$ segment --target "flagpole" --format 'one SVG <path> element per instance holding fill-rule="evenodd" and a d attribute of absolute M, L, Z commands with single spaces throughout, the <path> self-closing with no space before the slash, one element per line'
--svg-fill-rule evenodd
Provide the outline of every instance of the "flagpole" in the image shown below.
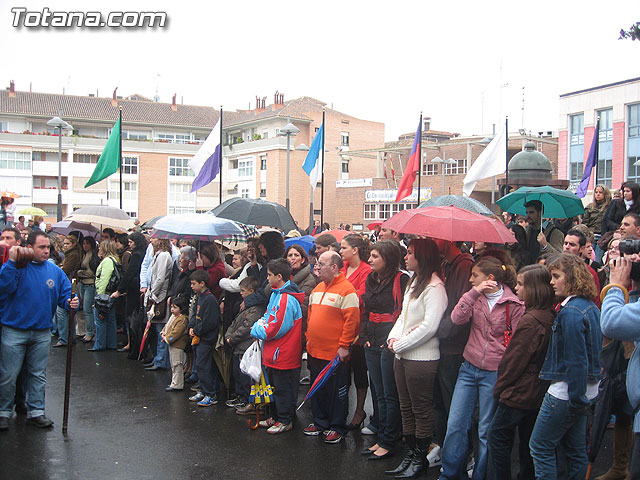
<path fill-rule="evenodd" d="M 219 204 L 221 204 L 223 200 L 222 199 L 223 186 L 222 185 L 222 178 L 223 156 L 223 127 L 222 123 L 223 119 L 223 108 L 221 104 L 220 109 L 220 120 L 219 118 L 220 126 L 220 155 L 219 178 Z"/>
<path fill-rule="evenodd" d="M 418 182 L 417 201 L 417 205 L 420 206 L 421 192 L 421 181 L 422 159 L 422 133 L 423 117 L 423 113 L 421 110 L 420 117 L 419 142 L 418 149 Z M 444 163 L 443 166 L 444 168 Z"/>
<path fill-rule="evenodd" d="M 505 118 L 505 153 L 506 151 L 505 160 L 506 163 L 505 168 L 505 186 L 504 195 L 507 195 L 509 192 L 509 172 L 508 167 L 509 169 L 508 146 L 508 115 Z"/>
<path fill-rule="evenodd" d="M 123 210 L 123 182 L 122 159 L 122 105 L 119 108 L 119 154 L 120 186 L 120 209 Z"/>
<path fill-rule="evenodd" d="M 594 163 L 595 167 L 594 182 L 594 194 L 595 192 L 595 187 L 598 183 L 598 164 L 599 158 L 598 160 L 599 152 L 599 126 L 600 118 L 598 115 L 596 118 L 596 125 L 595 134 L 596 138 L 594 139 L 595 143 L 595 156 Z"/>
<path fill-rule="evenodd" d="M 321 228 L 323 228 L 324 222 L 324 204 L 325 176 L 325 135 L 326 127 L 324 126 L 326 109 L 327 108 L 323 107 L 322 126 L 322 139 L 321 146 L 322 158 L 322 162 L 321 169 L 322 167 L 321 178 Z"/>

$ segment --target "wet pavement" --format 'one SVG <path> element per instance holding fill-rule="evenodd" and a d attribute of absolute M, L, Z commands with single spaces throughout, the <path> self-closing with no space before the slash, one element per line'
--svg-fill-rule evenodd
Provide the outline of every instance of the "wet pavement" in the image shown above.
<path fill-rule="evenodd" d="M 7 432 L 0 433 L 0 479 L 38 480 L 47 479 L 199 479 L 222 478 L 230 480 L 291 479 L 333 479 L 393 478 L 383 475 L 384 469 L 393 468 L 400 460 L 399 455 L 380 461 L 369 461 L 359 452 L 376 441 L 371 437 L 352 432 L 338 445 L 325 444 L 320 437 L 306 437 L 301 429 L 311 422 L 310 406 L 300 408 L 293 431 L 271 436 L 262 429 L 251 431 L 247 425 L 247 418 L 237 415 L 221 401 L 218 405 L 200 409 L 187 400 L 187 387 L 184 392 L 168 393 L 163 390 L 170 380 L 169 371 L 144 372 L 140 362 L 127 359 L 123 352 L 88 352 L 82 343 L 74 348 L 68 435 L 62 436 L 62 426 L 66 349 L 52 349 L 49 361 L 46 404 L 47 415 L 56 423 L 53 429 L 43 431 L 25 424 L 24 417 L 14 417 Z M 606 471 L 611 461 L 611 443 L 612 431 L 608 431 L 598 462 L 594 467 L 592 478 Z M 430 468 L 425 479 L 438 479 L 439 468 Z M 300 401 L 308 388 L 300 387 Z"/>

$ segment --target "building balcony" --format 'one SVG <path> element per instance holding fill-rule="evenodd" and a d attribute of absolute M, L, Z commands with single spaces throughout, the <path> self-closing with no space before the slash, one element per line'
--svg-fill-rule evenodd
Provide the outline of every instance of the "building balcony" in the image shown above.
<path fill-rule="evenodd" d="M 287 142 L 286 137 L 279 137 L 250 141 L 246 141 L 242 143 L 238 143 L 224 146 L 223 154 L 226 156 L 231 156 L 255 153 L 267 150 L 280 149 L 286 149 Z M 293 150 L 295 141 L 292 137 L 291 146 L 291 150 Z"/>

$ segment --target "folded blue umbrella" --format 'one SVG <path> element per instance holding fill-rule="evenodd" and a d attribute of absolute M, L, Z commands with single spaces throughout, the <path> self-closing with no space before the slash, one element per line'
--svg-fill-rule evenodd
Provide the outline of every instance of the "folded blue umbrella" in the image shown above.
<path fill-rule="evenodd" d="M 304 235 L 306 236 L 287 238 L 289 239 L 285 239 L 285 244 L 287 248 L 291 245 L 296 244 L 302 246 L 308 254 L 310 250 L 315 244 L 313 236 L 309 235 Z"/>
<path fill-rule="evenodd" d="M 327 381 L 331 376 L 337 367 L 340 363 L 340 359 L 338 355 L 322 369 L 319 373 L 302 402 L 297 408 L 298 410 L 303 406 L 305 402 L 321 389 Z"/>

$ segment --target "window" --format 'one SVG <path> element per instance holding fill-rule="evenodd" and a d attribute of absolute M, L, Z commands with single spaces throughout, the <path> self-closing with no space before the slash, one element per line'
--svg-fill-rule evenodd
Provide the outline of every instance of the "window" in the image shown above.
<path fill-rule="evenodd" d="M 126 211 L 125 213 L 130 217 L 134 219 L 137 218 L 137 212 L 135 211 Z"/>
<path fill-rule="evenodd" d="M 75 163 L 97 164 L 98 160 L 99 160 L 100 155 L 94 154 L 77 154 L 75 157 Z"/>
<path fill-rule="evenodd" d="M 403 210 L 417 208 L 418 204 L 411 204 L 396 203 L 392 204 L 392 215 L 393 215 Z"/>
<path fill-rule="evenodd" d="M 260 158 L 261 165 L 260 168 L 261 171 L 266 171 L 267 169 L 267 155 L 261 155 Z"/>
<path fill-rule="evenodd" d="M 244 198 L 249 198 L 249 190 L 248 188 L 244 188 L 242 189 L 241 190 L 241 197 Z"/>
<path fill-rule="evenodd" d="M 179 177 L 188 176 L 195 176 L 194 172 L 193 172 L 189 166 L 190 158 L 185 158 L 169 157 L 169 176 Z"/>
<path fill-rule="evenodd" d="M 365 203 L 364 206 L 364 219 L 367 220 L 374 220 L 377 218 L 376 211 L 376 204 L 369 204 Z"/>
<path fill-rule="evenodd" d="M 122 130 L 122 137 L 123 139 L 134 140 L 148 140 L 149 136 L 148 133 L 142 132 L 138 132 L 126 130 Z"/>
<path fill-rule="evenodd" d="M 229 162 L 229 169 L 235 170 L 233 169 L 238 169 L 238 160 L 236 159 L 230 159 Z"/>
<path fill-rule="evenodd" d="M 242 160 L 238 162 L 238 177 L 251 177 L 253 174 L 253 160 L 249 160 L 243 161 Z"/>
<path fill-rule="evenodd" d="M 341 146 L 349 146 L 349 132 L 342 132 L 341 135 Z"/>
<path fill-rule="evenodd" d="M 438 174 L 438 165 L 430 162 L 425 162 L 423 165 L 423 175 L 428 176 L 433 176 Z"/>
<path fill-rule="evenodd" d="M 569 180 L 572 181 L 580 180 L 582 176 L 583 172 L 584 140 L 584 114 L 577 114 L 570 117 L 569 168 Z"/>
<path fill-rule="evenodd" d="M 466 157 L 465 159 L 457 160 L 457 162 L 453 164 L 446 164 L 445 175 L 453 175 L 466 174 L 467 170 L 467 162 Z"/>
<path fill-rule="evenodd" d="M 612 117 L 612 109 L 607 109 L 597 112 L 600 118 L 599 131 L 599 136 L 597 170 L 598 183 L 605 184 L 608 188 L 612 188 L 612 158 L 613 154 L 612 149 L 613 130 Z"/>
<path fill-rule="evenodd" d="M 266 188 L 261 188 L 260 193 L 260 197 L 262 198 L 266 198 Z"/>
<path fill-rule="evenodd" d="M 46 216 L 49 217 L 56 217 L 57 215 L 57 205 L 33 205 L 39 208 L 40 208 L 46 212 Z"/>
<path fill-rule="evenodd" d="M 344 173 L 349 173 L 349 161 L 350 160 L 342 159 L 341 164 L 341 172 Z"/>
<path fill-rule="evenodd" d="M 169 206 L 168 211 L 169 214 L 176 214 L 191 213 L 195 213 L 195 207 L 183 206 Z"/>
<path fill-rule="evenodd" d="M 176 134 L 175 137 L 175 143 L 180 144 L 184 144 L 189 143 L 191 139 L 190 134 Z"/>
<path fill-rule="evenodd" d="M 262 135 L 262 139 L 267 139 L 269 138 L 268 131 L 264 131 Z"/>
<path fill-rule="evenodd" d="M 172 134 L 165 134 L 159 133 L 161 134 L 157 134 L 156 139 L 157 140 L 172 143 L 174 142 L 174 135 Z"/>
<path fill-rule="evenodd" d="M 137 175 L 138 171 L 138 157 L 124 156 L 123 161 L 122 170 L 123 174 L 128 174 Z"/>
<path fill-rule="evenodd" d="M 382 219 L 386 219 L 390 218 L 391 214 L 391 204 L 381 204 L 378 206 L 379 210 L 379 218 Z"/>
<path fill-rule="evenodd" d="M 169 202 L 195 202 L 195 194 L 190 194 L 191 185 L 186 183 L 169 183 Z"/>
<path fill-rule="evenodd" d="M 0 169 L 25 170 L 31 170 L 31 152 L 9 151 L 4 150 L 0 150 Z"/>
<path fill-rule="evenodd" d="M 132 200 L 137 201 L 138 197 L 137 188 L 137 182 L 122 181 L 123 200 Z M 109 199 L 120 199 L 120 187 L 119 181 L 109 181 Z"/>
<path fill-rule="evenodd" d="M 627 180 L 636 182 L 640 181 L 640 167 L 633 164 L 640 159 L 640 104 L 635 104 L 628 107 L 628 128 L 627 151 Z"/>

